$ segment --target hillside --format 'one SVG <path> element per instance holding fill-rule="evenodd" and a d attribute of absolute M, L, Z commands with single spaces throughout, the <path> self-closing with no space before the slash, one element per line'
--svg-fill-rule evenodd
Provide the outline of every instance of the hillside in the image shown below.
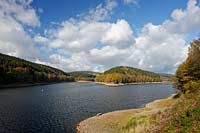
<path fill-rule="evenodd" d="M 112 83 L 116 84 L 125 83 L 144 82 L 160 82 L 161 80 L 160 75 L 155 73 L 139 69 L 131 67 L 125 66 L 119 66 L 110 69 L 106 71 L 102 74 L 97 76 L 95 79 L 96 82 Z"/>
<path fill-rule="evenodd" d="M 162 81 L 172 81 L 174 76 L 173 74 L 163 73 L 159 73 L 160 77 L 161 77 Z"/>
<path fill-rule="evenodd" d="M 87 71 L 75 71 L 73 72 L 69 72 L 68 74 L 72 77 L 74 77 L 76 81 L 94 81 L 96 76 L 100 74 L 99 72 Z"/>
<path fill-rule="evenodd" d="M 70 75 L 58 69 L 48 66 L 30 62 L 31 61 L 26 61 L 26 60 L 3 54 L 0 53 L 0 84 L 11 84 L 24 83 L 22 84 L 31 83 L 37 83 L 52 82 L 69 81 L 73 81 L 74 79 L 70 77 Z"/>

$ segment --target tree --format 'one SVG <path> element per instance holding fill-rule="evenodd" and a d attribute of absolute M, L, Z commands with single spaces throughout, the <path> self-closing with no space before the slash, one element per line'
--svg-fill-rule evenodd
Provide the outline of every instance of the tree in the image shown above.
<path fill-rule="evenodd" d="M 182 90 L 184 93 L 188 91 L 194 90 L 195 87 L 193 86 L 197 86 L 198 83 L 200 83 L 199 80 L 200 82 L 200 39 L 196 40 L 194 40 L 191 44 L 189 50 L 188 56 L 185 62 L 182 63 L 178 68 L 176 72 L 175 78 L 174 81 L 174 86 L 178 89 Z"/>

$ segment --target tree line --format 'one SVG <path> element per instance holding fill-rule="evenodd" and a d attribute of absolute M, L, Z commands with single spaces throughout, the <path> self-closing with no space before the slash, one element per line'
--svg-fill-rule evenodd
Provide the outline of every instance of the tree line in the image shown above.
<path fill-rule="evenodd" d="M 73 71 L 75 72 L 71 72 L 67 73 L 71 76 L 74 77 L 76 81 L 95 81 L 96 74 L 97 75 L 101 73 L 89 71 Z"/>
<path fill-rule="evenodd" d="M 140 69 L 124 66 L 119 66 L 121 67 L 116 67 L 104 72 L 103 74 L 98 75 L 95 79 L 96 82 L 114 83 L 117 84 L 122 83 L 126 83 L 143 82 L 160 82 L 162 81 L 159 74 L 153 73 L 154 72 L 145 71 Z"/>
<path fill-rule="evenodd" d="M 66 73 L 62 71 L 55 68 L 44 65 L 34 63 L 18 58 L 6 55 L 0 53 L 0 84 L 4 84 L 21 83 L 35 83 L 50 82 L 69 81 L 74 81 L 74 78 L 70 76 Z"/>

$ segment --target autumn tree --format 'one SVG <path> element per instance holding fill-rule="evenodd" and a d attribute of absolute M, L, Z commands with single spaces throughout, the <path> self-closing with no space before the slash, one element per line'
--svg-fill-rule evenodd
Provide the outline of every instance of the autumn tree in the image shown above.
<path fill-rule="evenodd" d="M 191 44 L 189 48 L 189 51 L 187 59 L 179 66 L 176 72 L 175 78 L 174 80 L 174 84 L 176 88 L 182 90 L 184 93 L 188 91 L 195 91 L 193 90 L 198 89 L 198 84 L 200 87 L 200 39 L 196 40 L 194 40 Z"/>

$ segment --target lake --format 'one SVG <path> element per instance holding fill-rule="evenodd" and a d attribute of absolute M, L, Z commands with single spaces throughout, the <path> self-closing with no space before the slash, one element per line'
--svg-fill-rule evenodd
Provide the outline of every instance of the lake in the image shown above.
<path fill-rule="evenodd" d="M 103 113 L 112 111 L 117 110 L 142 107 L 147 103 L 152 101 L 156 99 L 166 98 L 176 91 L 172 87 L 171 83 L 152 84 L 136 85 L 131 85 L 116 87 L 109 87 L 90 82 L 92 83 L 63 83 L 48 85 L 29 87 L 6 89 L 0 89 L 0 132 L 48 132 L 46 133 L 65 132 L 70 133 L 75 131 L 76 124 L 82 120 L 95 115 L 98 113 Z"/>

